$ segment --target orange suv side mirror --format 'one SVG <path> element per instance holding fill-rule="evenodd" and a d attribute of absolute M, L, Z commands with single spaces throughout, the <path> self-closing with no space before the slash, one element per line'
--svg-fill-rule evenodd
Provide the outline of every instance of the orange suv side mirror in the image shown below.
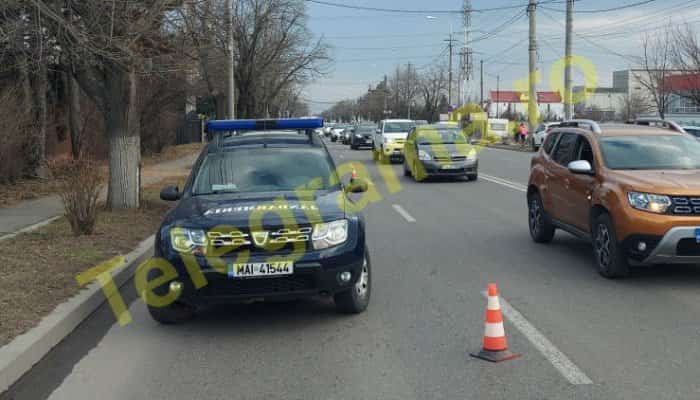
<path fill-rule="evenodd" d="M 576 160 L 578 161 L 573 161 L 568 164 L 568 170 L 575 174 L 590 175 L 594 175 L 593 169 L 591 165 L 588 161 L 584 160 Z"/>

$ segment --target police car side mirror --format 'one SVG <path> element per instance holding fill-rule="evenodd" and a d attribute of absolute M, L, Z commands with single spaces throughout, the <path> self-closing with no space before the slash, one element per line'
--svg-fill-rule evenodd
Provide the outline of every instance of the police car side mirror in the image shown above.
<path fill-rule="evenodd" d="M 168 186 L 164 188 L 163 188 L 160 193 L 160 198 L 165 201 L 176 201 L 180 199 L 180 195 L 179 190 L 177 186 Z"/>
<path fill-rule="evenodd" d="M 350 182 L 345 188 L 346 193 L 362 193 L 367 191 L 368 189 L 368 183 L 365 179 L 359 178 L 355 178 L 355 179 L 350 181 Z"/>

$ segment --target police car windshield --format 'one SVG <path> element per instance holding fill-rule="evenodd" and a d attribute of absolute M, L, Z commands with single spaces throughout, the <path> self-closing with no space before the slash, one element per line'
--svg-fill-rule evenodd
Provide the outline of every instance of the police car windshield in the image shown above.
<path fill-rule="evenodd" d="M 327 190 L 332 188 L 332 182 L 338 182 L 333 178 L 333 170 L 324 150 L 308 148 L 242 148 L 234 150 L 208 154 L 197 172 L 192 191 L 192 195 L 204 195 L 226 193 L 238 193 L 315 190 Z"/>

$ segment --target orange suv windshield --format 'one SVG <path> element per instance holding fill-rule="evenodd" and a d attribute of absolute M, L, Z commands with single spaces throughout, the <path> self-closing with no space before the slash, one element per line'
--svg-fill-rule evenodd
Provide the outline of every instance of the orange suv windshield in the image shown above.
<path fill-rule="evenodd" d="M 620 170 L 659 170 L 700 169 L 700 142 L 682 135 L 642 135 L 638 136 L 616 136 L 601 138 L 601 148 L 606 166 L 611 169 Z"/>

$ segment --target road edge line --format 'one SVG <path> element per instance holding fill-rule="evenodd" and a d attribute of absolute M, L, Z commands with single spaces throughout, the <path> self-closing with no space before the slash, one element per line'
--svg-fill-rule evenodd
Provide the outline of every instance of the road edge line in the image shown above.
<path fill-rule="evenodd" d="M 506 180 L 502 178 L 497 177 L 481 173 L 480 177 L 485 180 L 494 183 L 519 191 L 523 192 L 527 192 L 527 187 L 519 183 Z"/>
<path fill-rule="evenodd" d="M 500 295 L 500 303 L 503 314 L 532 344 L 554 367 L 559 373 L 573 385 L 588 385 L 593 384 L 593 381 L 543 334 L 533 325 L 516 309 L 504 298 Z M 487 292 L 483 291 L 482 295 L 488 298 Z"/>
<path fill-rule="evenodd" d="M 57 345 L 79 326 L 89 316 L 106 301 L 99 282 L 95 281 L 87 286 L 65 302 L 60 304 L 49 314 L 43 318 L 37 325 L 0 348 L 0 394 L 4 393 Z M 133 275 L 136 268 L 152 251 L 154 243 L 154 234 L 139 243 L 135 249 L 125 256 L 126 264 L 112 272 L 114 283 L 119 287 L 123 286 Z"/>

